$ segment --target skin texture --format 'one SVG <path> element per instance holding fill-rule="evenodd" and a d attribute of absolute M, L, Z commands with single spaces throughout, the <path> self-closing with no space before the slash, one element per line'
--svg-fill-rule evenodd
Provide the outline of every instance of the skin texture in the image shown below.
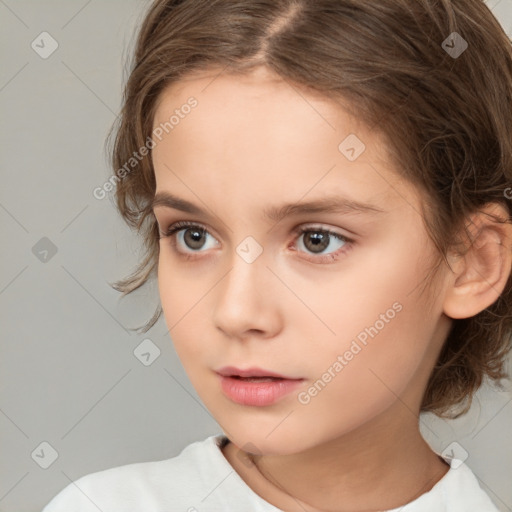
<path fill-rule="evenodd" d="M 394 172 L 378 134 L 367 129 L 345 113 L 341 105 L 283 81 L 262 67 L 247 76 L 236 76 L 210 71 L 173 84 L 161 94 L 154 119 L 155 128 L 193 95 L 199 103 L 152 150 L 158 192 L 167 191 L 208 211 L 209 217 L 159 206 L 153 210 L 162 233 L 176 221 L 190 221 L 208 230 L 200 245 L 185 245 L 186 227 L 173 238 L 161 238 L 158 279 L 162 307 L 175 349 L 198 395 L 231 440 L 223 454 L 248 485 L 270 503 L 285 510 L 334 511 L 374 511 L 402 506 L 432 488 L 449 468 L 427 445 L 419 433 L 418 415 L 423 392 L 453 318 L 470 316 L 465 307 L 477 312 L 495 301 L 503 287 L 510 267 L 509 250 L 500 261 L 492 247 L 475 259 L 479 268 L 468 275 L 465 260 L 452 258 L 454 272 L 444 267 L 429 282 L 431 289 L 422 287 L 436 255 L 419 212 L 422 195 Z M 244 368 L 255 366 L 303 380 L 300 388 L 269 407 L 236 405 L 222 393 L 216 369 L 228 365 Z M 313 200 L 332 194 L 370 203 L 384 211 L 377 213 L 303 213 L 277 222 L 266 220 L 262 214 L 267 206 Z M 372 326 L 397 302 L 401 308 L 307 405 L 298 401 L 298 393 L 307 391 L 366 328 Z M 333 236 L 329 245 L 318 255 L 305 235 L 293 233 L 300 226 L 333 231 L 353 241 L 344 243 Z M 355 161 L 349 161 L 337 146 L 350 134 L 356 134 L 367 148 Z M 250 264 L 237 253 L 237 247 L 250 235 L 264 251 Z M 484 240 L 491 242 L 505 235 L 498 230 Z M 248 460 L 246 452 L 254 453 L 255 466 Z"/>

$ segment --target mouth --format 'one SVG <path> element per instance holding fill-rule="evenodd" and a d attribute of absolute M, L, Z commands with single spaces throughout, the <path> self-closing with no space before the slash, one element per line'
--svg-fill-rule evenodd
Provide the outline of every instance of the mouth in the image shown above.
<path fill-rule="evenodd" d="M 239 369 L 234 367 L 224 367 L 216 371 L 220 378 L 220 387 L 224 394 L 232 401 L 240 405 L 253 406 L 267 406 L 272 404 L 283 398 L 299 386 L 305 380 L 302 378 L 298 378 L 282 375 L 275 372 L 258 368 Z"/>
<path fill-rule="evenodd" d="M 273 377 L 242 377 L 235 375 L 231 375 L 233 376 L 227 376 L 230 378 L 239 380 L 247 382 L 273 382 L 281 380 L 288 380 L 288 379 Z"/>
<path fill-rule="evenodd" d="M 297 380 L 303 380 L 300 378 L 292 377 L 280 374 L 273 371 L 254 367 L 245 369 L 241 369 L 231 366 L 226 366 L 215 371 L 222 376 L 243 379 L 266 379 Z"/>

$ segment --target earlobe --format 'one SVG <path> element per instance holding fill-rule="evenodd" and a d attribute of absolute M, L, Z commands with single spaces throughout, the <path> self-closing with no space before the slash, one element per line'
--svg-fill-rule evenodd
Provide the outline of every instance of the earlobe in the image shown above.
<path fill-rule="evenodd" d="M 445 294 L 444 313 L 451 318 L 456 319 L 468 318 L 476 315 L 494 303 L 502 293 L 506 285 L 511 272 L 512 262 L 512 227 L 510 223 L 500 222 L 508 218 L 508 213 L 505 208 L 498 204 L 494 203 L 471 217 L 470 227 L 472 242 L 468 241 L 467 253 L 459 256 L 452 255 L 453 268 L 448 288 Z M 498 220 L 488 215 L 498 215 Z"/>

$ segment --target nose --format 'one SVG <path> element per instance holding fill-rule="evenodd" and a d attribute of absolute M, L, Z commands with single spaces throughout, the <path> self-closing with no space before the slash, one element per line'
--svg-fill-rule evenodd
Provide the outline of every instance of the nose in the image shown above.
<path fill-rule="evenodd" d="M 263 338 L 272 337 L 279 331 L 281 324 L 281 311 L 279 307 L 278 292 L 279 281 L 267 266 L 267 260 L 261 255 L 253 262 L 246 261 L 235 252 L 230 269 L 217 286 L 216 290 L 213 320 L 216 327 L 229 337 L 241 339 L 256 335 Z"/>

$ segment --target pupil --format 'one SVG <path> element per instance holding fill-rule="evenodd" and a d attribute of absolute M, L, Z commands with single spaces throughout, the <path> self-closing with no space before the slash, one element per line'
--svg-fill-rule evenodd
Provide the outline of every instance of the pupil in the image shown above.
<path fill-rule="evenodd" d="M 187 245 L 191 246 L 191 248 L 195 248 L 196 249 L 201 247 L 201 239 L 204 233 L 203 230 L 193 229 L 193 230 L 189 228 L 185 233 L 185 237 Z"/>
<path fill-rule="evenodd" d="M 307 236 L 305 245 L 308 246 L 308 242 L 312 242 L 313 250 L 315 252 L 321 252 L 327 247 L 329 242 L 328 237 L 323 233 L 316 232 L 310 234 L 308 238 Z"/>

